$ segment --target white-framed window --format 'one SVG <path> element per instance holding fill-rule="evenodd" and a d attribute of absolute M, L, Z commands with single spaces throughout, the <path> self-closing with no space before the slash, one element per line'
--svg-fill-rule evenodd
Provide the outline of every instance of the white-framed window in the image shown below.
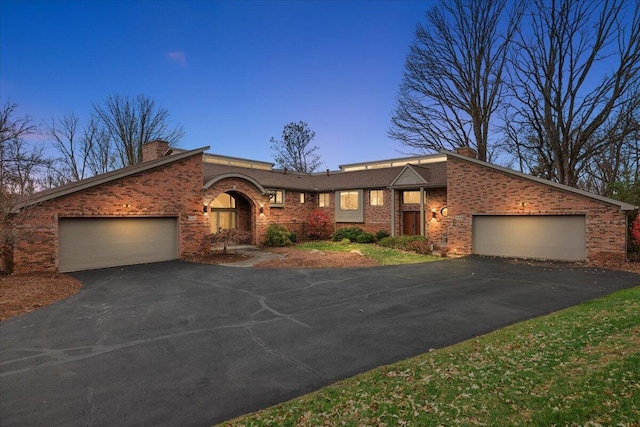
<path fill-rule="evenodd" d="M 305 193 L 300 193 L 300 203 L 303 204 L 305 203 Z"/>
<path fill-rule="evenodd" d="M 321 207 L 330 207 L 330 193 L 322 193 L 318 194 L 318 206 Z"/>
<path fill-rule="evenodd" d="M 358 191 L 340 191 L 340 210 L 345 211 L 355 211 L 359 209 L 359 202 Z"/>
<path fill-rule="evenodd" d="M 384 204 L 384 190 L 370 190 L 369 194 L 370 198 L 370 206 L 383 206 Z"/>
<path fill-rule="evenodd" d="M 285 203 L 285 190 L 274 190 L 272 193 L 271 198 L 271 202 L 270 200 L 271 207 L 283 207 Z"/>

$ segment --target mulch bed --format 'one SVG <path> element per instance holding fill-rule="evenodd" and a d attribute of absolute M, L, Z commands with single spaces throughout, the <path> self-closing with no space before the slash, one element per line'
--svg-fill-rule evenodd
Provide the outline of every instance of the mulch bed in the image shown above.
<path fill-rule="evenodd" d="M 0 276 L 0 322 L 11 317 L 30 312 L 76 294 L 80 290 L 82 286 L 81 282 L 69 276 L 63 274 L 41 273 L 36 274 L 20 275 Z"/>

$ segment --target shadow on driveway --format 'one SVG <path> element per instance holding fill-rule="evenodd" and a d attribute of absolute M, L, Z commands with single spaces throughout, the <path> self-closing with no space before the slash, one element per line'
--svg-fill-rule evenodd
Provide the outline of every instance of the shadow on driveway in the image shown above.
<path fill-rule="evenodd" d="M 372 368 L 477 336 L 516 322 L 545 314 L 640 283 L 640 276 L 629 273 L 564 266 L 532 266 L 482 258 L 470 257 L 422 264 L 361 269 L 285 270 L 245 269 L 180 262 L 170 262 L 81 272 L 74 275 L 86 285 L 78 294 L 58 304 L 0 323 L 0 425 L 209 425 L 295 397 Z"/>

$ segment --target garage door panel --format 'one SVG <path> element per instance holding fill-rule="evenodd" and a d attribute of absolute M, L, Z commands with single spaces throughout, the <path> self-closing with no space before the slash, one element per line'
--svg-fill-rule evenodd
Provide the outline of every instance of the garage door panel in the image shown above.
<path fill-rule="evenodd" d="M 59 220 L 59 245 L 58 250 L 60 271 L 70 271 L 171 260 L 177 258 L 177 218 L 64 218 Z"/>
<path fill-rule="evenodd" d="M 584 215 L 555 216 L 551 215 L 527 216 L 503 216 L 473 216 L 473 253 L 484 255 L 569 260 L 573 261 L 585 259 L 585 219 Z"/>

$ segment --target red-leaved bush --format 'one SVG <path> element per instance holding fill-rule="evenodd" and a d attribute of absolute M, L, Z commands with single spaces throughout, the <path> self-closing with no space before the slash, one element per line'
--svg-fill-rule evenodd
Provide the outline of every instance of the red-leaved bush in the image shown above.
<path fill-rule="evenodd" d="M 633 222 L 631 226 L 631 233 L 632 239 L 635 244 L 635 245 L 640 246 L 640 214 L 638 214 Z"/>
<path fill-rule="evenodd" d="M 308 237 L 312 239 L 321 239 L 327 236 L 327 227 L 329 223 L 329 217 L 324 211 L 318 210 L 314 210 L 310 215 L 308 222 Z"/>

